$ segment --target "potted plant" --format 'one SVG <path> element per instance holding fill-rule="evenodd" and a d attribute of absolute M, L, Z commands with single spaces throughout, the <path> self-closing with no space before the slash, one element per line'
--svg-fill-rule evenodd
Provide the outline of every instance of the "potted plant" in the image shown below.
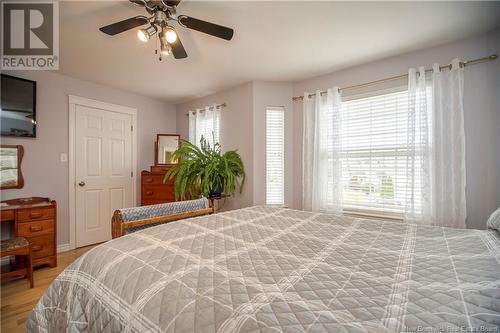
<path fill-rule="evenodd" d="M 233 150 L 222 153 L 220 143 L 215 143 L 212 148 L 209 142 L 202 136 L 199 147 L 185 140 L 181 140 L 181 147 L 174 152 L 172 157 L 180 162 L 168 170 L 164 177 L 164 181 L 170 180 L 175 177 L 175 194 L 176 200 L 183 200 L 187 198 L 195 198 L 200 196 L 211 197 L 217 197 L 223 195 L 230 195 L 234 193 L 238 187 L 242 193 L 245 177 L 245 173 L 243 163 L 237 150 Z"/>

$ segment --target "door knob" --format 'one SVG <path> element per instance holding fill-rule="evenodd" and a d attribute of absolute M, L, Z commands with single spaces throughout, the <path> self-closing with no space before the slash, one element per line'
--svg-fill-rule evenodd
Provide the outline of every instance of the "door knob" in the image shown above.
<path fill-rule="evenodd" d="M 85 182 L 83 181 L 81 181 L 77 184 L 82 187 L 85 186 Z"/>

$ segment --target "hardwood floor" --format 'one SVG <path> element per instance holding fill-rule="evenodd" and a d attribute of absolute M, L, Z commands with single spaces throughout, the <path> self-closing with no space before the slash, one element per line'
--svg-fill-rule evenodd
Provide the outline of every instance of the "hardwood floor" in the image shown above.
<path fill-rule="evenodd" d="M 1 296 L 1 332 L 25 332 L 25 323 L 33 308 L 52 282 L 66 267 L 83 254 L 95 246 L 88 246 L 86 247 L 58 254 L 58 266 L 54 268 L 42 267 L 34 271 L 34 280 L 35 288 L 29 289 L 29 282 L 26 278 L 8 282 L 2 284 L 0 288 Z"/>

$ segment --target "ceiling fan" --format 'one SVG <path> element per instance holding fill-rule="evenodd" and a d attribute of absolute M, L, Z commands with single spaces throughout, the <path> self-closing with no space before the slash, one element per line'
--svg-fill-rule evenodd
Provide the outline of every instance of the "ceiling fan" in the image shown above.
<path fill-rule="evenodd" d="M 145 16 L 140 15 L 102 27 L 98 30 L 112 36 L 137 27 L 144 26 L 143 28 L 139 29 L 137 35 L 141 41 L 146 42 L 153 37 L 158 37 L 160 44 L 160 61 L 162 55 L 168 56 L 172 53 L 175 59 L 187 58 L 187 54 L 174 27 L 171 25 L 171 21 L 177 21 L 181 26 L 227 40 L 231 40 L 234 32 L 233 29 L 223 26 L 201 20 L 185 15 L 178 15 L 176 8 L 181 1 L 179 0 L 129 0 L 130 2 L 144 8 L 149 15 Z"/>

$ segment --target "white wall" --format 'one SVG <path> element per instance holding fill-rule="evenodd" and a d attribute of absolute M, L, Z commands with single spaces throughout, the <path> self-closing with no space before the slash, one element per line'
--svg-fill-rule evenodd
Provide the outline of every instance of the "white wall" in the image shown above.
<path fill-rule="evenodd" d="M 240 151 L 245 167 L 247 179 L 243 194 L 227 199 L 224 209 L 232 209 L 265 203 L 266 179 L 266 153 L 265 149 L 266 117 L 266 106 L 283 106 L 285 110 L 285 140 L 287 144 L 285 148 L 285 204 L 292 205 L 293 201 L 293 160 L 294 156 L 293 143 L 293 126 L 292 83 L 282 82 L 269 82 L 255 81 L 186 103 L 177 105 L 177 129 L 183 138 L 188 138 L 188 121 L 186 113 L 191 110 L 216 103 L 224 103 L 228 105 L 222 110 L 221 121 L 221 143 L 223 150 L 236 149 Z"/>
<path fill-rule="evenodd" d="M 4 137 L 0 139 L 2 144 L 18 144 L 24 146 L 25 154 L 22 165 L 22 169 L 25 181 L 24 189 L 1 190 L 2 200 L 20 197 L 37 196 L 49 197 L 57 201 L 58 207 L 57 244 L 69 244 L 69 216 L 68 163 L 62 163 L 59 159 L 60 153 L 68 153 L 68 94 L 136 108 L 138 112 L 137 117 L 137 125 L 138 173 L 143 169 L 148 169 L 153 163 L 154 140 L 157 133 L 176 133 L 176 117 L 175 106 L 160 101 L 104 86 L 45 71 L 25 71 L 7 73 L 16 76 L 37 81 L 37 138 L 10 138 Z M 138 187 L 137 199 L 140 200 L 140 174 L 137 175 Z"/>
<path fill-rule="evenodd" d="M 238 149 L 243 161 L 247 178 L 244 186 L 243 193 L 237 193 L 232 197 L 227 199 L 223 209 L 234 209 L 253 205 L 253 189 L 254 185 L 253 162 L 253 86 L 251 82 L 243 85 L 204 97 L 185 103 L 177 105 L 177 131 L 183 139 L 188 139 L 188 121 L 187 112 L 208 105 L 219 103 L 226 103 L 226 107 L 221 110 L 220 140 L 223 151 Z"/>
<path fill-rule="evenodd" d="M 293 162 L 294 158 L 293 133 L 293 106 L 292 99 L 293 88 L 291 83 L 283 82 L 272 82 L 254 81 L 253 86 L 253 153 L 254 161 L 253 165 L 254 179 L 253 205 L 260 205 L 266 203 L 266 110 L 267 106 L 280 106 L 285 108 L 285 144 L 284 167 L 284 204 L 290 206 L 293 204 Z"/>
<path fill-rule="evenodd" d="M 487 218 L 496 207 L 500 206 L 500 116 L 500 97 L 500 60 L 492 62 L 465 67 L 464 101 L 465 117 L 467 183 L 466 193 L 467 199 L 467 227 L 484 229 Z M 429 68 L 435 62 L 445 64 L 457 57 L 463 60 L 479 58 L 495 53 L 500 55 L 500 29 L 493 32 L 469 39 L 381 60 L 294 83 L 294 96 L 300 96 L 306 91 L 310 92 L 334 86 L 349 86 L 406 73 L 408 68 L 423 65 Z M 302 159 L 298 156 L 294 160 L 294 206 L 300 209 L 302 201 Z M 302 102 L 294 102 L 294 139 L 295 151 L 300 152 L 302 148 Z"/>
<path fill-rule="evenodd" d="M 243 193 L 228 199 L 225 209 L 230 209 L 265 203 L 265 107 L 269 105 L 285 106 L 285 203 L 299 209 L 302 201 L 302 163 L 301 159 L 302 139 L 302 107 L 300 102 L 291 103 L 291 96 L 302 95 L 304 91 L 323 90 L 334 85 L 347 86 L 405 73 L 409 67 L 424 65 L 428 67 L 434 62 L 447 63 L 453 58 L 472 59 L 495 53 L 500 53 L 500 29 L 492 33 L 465 40 L 378 61 L 313 78 L 292 83 L 274 82 L 253 82 L 175 106 L 166 103 L 127 92 L 49 72 L 29 71 L 8 73 L 13 75 L 37 81 L 37 139 L 9 138 L 1 137 L 1 144 L 22 144 L 25 148 L 25 158 L 23 164 L 25 187 L 19 190 L 5 190 L 1 192 L 2 199 L 29 196 L 47 196 L 58 201 L 58 244 L 69 243 L 68 176 L 68 164 L 59 162 L 59 153 L 68 153 L 68 94 L 76 95 L 131 107 L 138 108 L 138 170 L 147 169 L 153 162 L 153 144 L 156 133 L 179 133 L 185 139 L 188 135 L 188 124 L 186 112 L 209 104 L 227 102 L 227 107 L 222 110 L 221 127 L 221 143 L 224 150 L 238 149 L 245 164 L 247 180 Z M 466 141 L 467 185 L 467 226 L 471 228 L 484 228 L 487 217 L 500 203 L 500 60 L 493 62 L 467 67 L 465 71 L 465 92 L 464 97 Z"/>

